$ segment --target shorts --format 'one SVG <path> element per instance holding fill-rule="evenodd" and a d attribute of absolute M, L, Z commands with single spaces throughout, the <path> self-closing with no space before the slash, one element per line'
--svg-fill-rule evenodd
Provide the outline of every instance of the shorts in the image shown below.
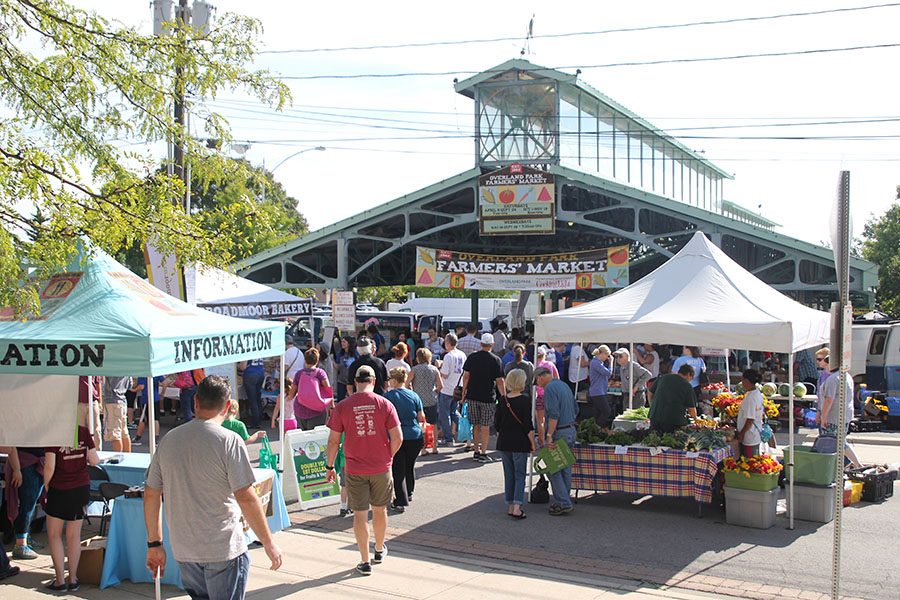
<path fill-rule="evenodd" d="M 496 409 L 496 403 L 492 402 L 485 402 L 470 400 L 468 401 L 469 411 L 469 418 L 472 425 L 489 427 L 494 424 Z"/>
<path fill-rule="evenodd" d="M 104 404 L 104 441 L 110 441 L 121 440 L 128 435 L 127 424 L 127 408 L 125 404 L 117 403 Z"/>
<path fill-rule="evenodd" d="M 423 411 L 425 416 L 426 422 L 430 424 L 436 424 L 438 420 L 438 408 L 435 404 L 435 406 L 429 406 L 423 407 Z"/>
<path fill-rule="evenodd" d="M 90 486 L 83 486 L 71 489 L 66 489 L 48 488 L 47 495 L 46 505 L 44 510 L 47 515 L 55 518 L 67 521 L 75 521 L 85 519 L 85 508 L 89 501 Z"/>
<path fill-rule="evenodd" d="M 346 475 L 346 487 L 348 494 L 348 507 L 355 512 L 369 511 L 370 506 L 377 507 L 388 506 L 393 496 L 393 478 L 390 470 L 374 475 Z"/>

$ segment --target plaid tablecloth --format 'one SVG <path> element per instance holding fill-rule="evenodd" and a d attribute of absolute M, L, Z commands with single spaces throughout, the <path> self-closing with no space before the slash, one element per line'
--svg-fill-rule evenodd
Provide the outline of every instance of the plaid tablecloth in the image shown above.
<path fill-rule="evenodd" d="M 731 454 L 731 448 L 718 449 L 710 452 L 702 452 L 696 457 L 688 457 L 685 451 L 669 450 L 652 457 L 649 448 L 638 446 L 630 446 L 626 455 L 616 455 L 614 446 L 602 445 L 584 445 L 576 443 L 573 450 L 577 460 L 573 468 L 572 489 L 598 491 L 617 491 L 638 494 L 677 497 L 693 497 L 699 502 L 708 503 L 712 502 L 712 484 L 718 469 L 718 464 Z"/>

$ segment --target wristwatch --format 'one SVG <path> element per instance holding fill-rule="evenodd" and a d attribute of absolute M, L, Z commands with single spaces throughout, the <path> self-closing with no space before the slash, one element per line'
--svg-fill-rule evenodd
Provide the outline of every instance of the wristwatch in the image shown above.
<path fill-rule="evenodd" d="M 163 545 L 161 541 L 148 541 L 147 544 L 148 549 L 160 547 Z"/>
<path fill-rule="evenodd" d="M 326 464 L 325 468 L 326 468 L 327 471 L 333 471 L 334 469 L 334 465 L 330 466 Z"/>

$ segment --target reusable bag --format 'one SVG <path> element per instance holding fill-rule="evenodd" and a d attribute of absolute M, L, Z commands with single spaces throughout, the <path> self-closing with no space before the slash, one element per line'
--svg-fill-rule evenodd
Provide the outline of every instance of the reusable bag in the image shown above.
<path fill-rule="evenodd" d="M 464 404 L 458 422 L 457 437 L 457 441 L 461 442 L 471 440 L 472 438 L 472 426 L 468 416 L 468 404 Z"/>
<path fill-rule="evenodd" d="M 321 412 L 333 401 L 333 393 L 331 389 L 320 385 L 319 379 L 313 375 L 302 370 L 300 373 L 298 389 L 296 397 L 300 405 L 312 411 Z"/>
<path fill-rule="evenodd" d="M 264 469 L 273 469 L 277 470 L 279 461 L 279 456 L 274 453 L 269 443 L 268 436 L 264 436 L 259 454 L 259 468 Z"/>
<path fill-rule="evenodd" d="M 576 461 L 574 454 L 564 439 L 558 439 L 555 443 L 555 448 L 551 449 L 548 445 L 538 449 L 537 455 L 533 460 L 534 472 L 541 474 L 552 474 L 562 470 L 574 464 Z"/>

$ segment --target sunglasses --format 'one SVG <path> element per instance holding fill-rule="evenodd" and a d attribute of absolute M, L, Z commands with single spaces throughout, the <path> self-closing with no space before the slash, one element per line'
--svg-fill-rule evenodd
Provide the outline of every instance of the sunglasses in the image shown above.
<path fill-rule="evenodd" d="M 824 362 L 828 360 L 827 356 L 826 358 L 817 358 L 816 361 L 819 362 Z"/>

